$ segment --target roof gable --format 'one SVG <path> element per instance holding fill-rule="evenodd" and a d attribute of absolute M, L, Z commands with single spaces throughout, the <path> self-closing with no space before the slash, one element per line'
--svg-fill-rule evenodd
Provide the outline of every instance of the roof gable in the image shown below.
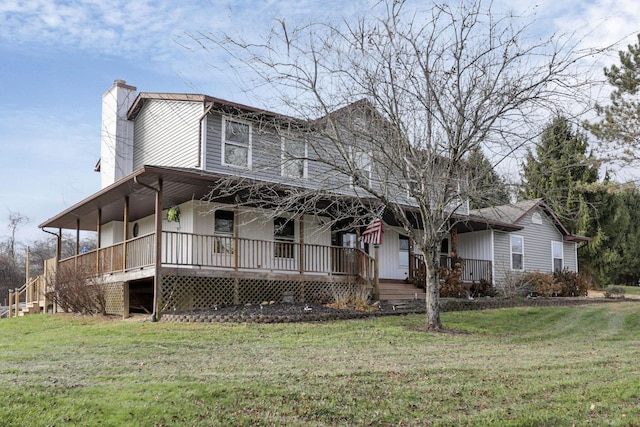
<path fill-rule="evenodd" d="M 540 210 L 549 218 L 561 234 L 564 236 L 565 240 L 576 241 L 589 241 L 589 238 L 575 235 L 572 234 L 560 220 L 552 209 L 546 204 L 541 197 L 536 199 L 526 200 L 514 203 L 473 210 L 470 214 L 486 218 L 490 220 L 520 225 L 524 218 L 528 216 L 533 210 Z"/>

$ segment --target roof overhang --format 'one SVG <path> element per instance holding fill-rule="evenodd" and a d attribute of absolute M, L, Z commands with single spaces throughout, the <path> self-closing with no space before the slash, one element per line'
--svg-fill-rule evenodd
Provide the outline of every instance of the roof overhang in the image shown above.
<path fill-rule="evenodd" d="M 187 170 L 150 166 L 145 166 L 139 170 L 96 193 L 40 224 L 40 228 L 76 229 L 88 231 L 97 231 L 99 222 L 103 224 L 113 221 L 124 221 L 125 202 L 128 201 L 128 216 L 130 222 L 154 214 L 156 190 L 162 185 L 162 204 L 164 209 L 192 199 L 202 199 L 210 190 L 213 184 L 221 179 L 223 175 Z"/>

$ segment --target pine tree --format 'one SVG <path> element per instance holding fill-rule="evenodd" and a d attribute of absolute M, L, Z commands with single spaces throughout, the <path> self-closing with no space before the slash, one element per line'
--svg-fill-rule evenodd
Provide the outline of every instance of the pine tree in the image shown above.
<path fill-rule="evenodd" d="M 524 182 L 520 192 L 520 198 L 525 199 L 542 197 L 572 232 L 587 235 L 592 232 L 593 218 L 590 205 L 590 186 L 598 182 L 598 164 L 591 154 L 587 155 L 588 143 L 584 135 L 574 131 L 568 119 L 562 116 L 558 116 L 553 119 L 544 130 L 539 144 L 536 149 L 535 156 L 530 150 L 527 155 L 527 160 L 523 167 L 523 174 Z"/>
<path fill-rule="evenodd" d="M 620 65 L 612 65 L 610 69 L 605 68 L 604 73 L 608 81 L 614 88 L 610 96 L 610 105 L 604 106 L 597 104 L 596 111 L 602 119 L 596 123 L 586 123 L 586 127 L 599 139 L 603 146 L 605 142 L 611 145 L 603 148 L 610 148 L 615 156 L 630 161 L 640 159 L 638 152 L 640 145 L 640 99 L 637 94 L 640 87 L 640 34 L 638 34 L 638 43 L 628 46 L 628 51 L 619 51 Z"/>

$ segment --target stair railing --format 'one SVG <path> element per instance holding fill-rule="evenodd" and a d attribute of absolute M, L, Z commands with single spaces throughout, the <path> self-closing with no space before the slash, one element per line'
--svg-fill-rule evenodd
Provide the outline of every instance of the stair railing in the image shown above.
<path fill-rule="evenodd" d="M 20 310 L 20 300 L 23 294 L 24 296 L 24 302 L 25 306 L 32 303 L 38 304 L 45 299 L 44 281 L 42 276 L 38 276 L 31 279 L 19 288 L 13 290 L 9 290 L 9 317 L 17 317 Z"/>

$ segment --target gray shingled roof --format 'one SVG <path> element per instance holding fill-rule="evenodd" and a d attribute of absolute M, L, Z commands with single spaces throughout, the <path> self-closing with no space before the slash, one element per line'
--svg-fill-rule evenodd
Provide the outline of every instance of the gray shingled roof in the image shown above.
<path fill-rule="evenodd" d="M 478 216 L 490 220 L 514 224 L 534 208 L 544 204 L 543 199 L 539 198 L 537 199 L 527 200 L 510 204 L 471 210 L 470 215 Z"/>

